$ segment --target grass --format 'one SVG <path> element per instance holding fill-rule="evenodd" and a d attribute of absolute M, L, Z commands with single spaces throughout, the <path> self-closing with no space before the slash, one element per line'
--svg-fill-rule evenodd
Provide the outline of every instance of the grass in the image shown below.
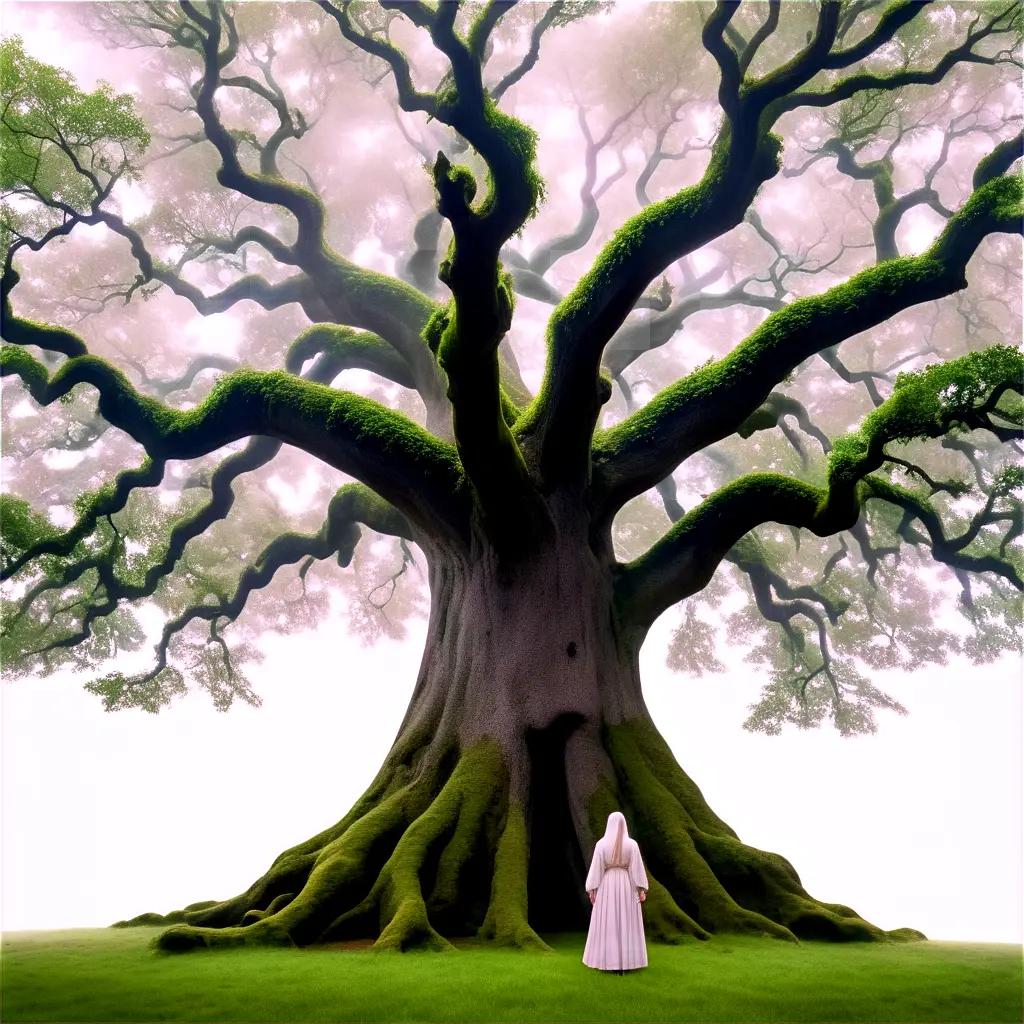
<path fill-rule="evenodd" d="M 351 943 L 311 949 L 233 949 L 175 955 L 156 953 L 148 945 L 160 928 L 10 932 L 3 935 L 2 1020 L 8 1024 L 23 1021 L 452 1021 L 678 1021 L 935 1022 L 1018 1022 L 1022 1020 L 1022 964 L 1019 946 L 932 941 L 904 944 L 832 944 L 808 941 L 797 946 L 766 938 L 724 936 L 676 947 L 648 944 L 649 968 L 622 975 L 591 970 L 582 964 L 583 934 L 545 935 L 556 954 L 533 954 L 484 948 L 470 940 L 456 940 L 460 950 L 447 953 L 374 953 Z"/>

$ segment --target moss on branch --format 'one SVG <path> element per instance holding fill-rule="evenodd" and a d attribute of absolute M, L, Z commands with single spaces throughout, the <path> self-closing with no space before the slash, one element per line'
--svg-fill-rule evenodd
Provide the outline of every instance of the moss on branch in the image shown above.
<path fill-rule="evenodd" d="M 646 628 L 664 609 L 704 587 L 729 548 L 754 527 L 769 521 L 806 529 L 824 537 L 855 525 L 866 493 L 861 482 L 884 462 L 887 443 L 940 437 L 955 430 L 998 429 L 988 417 L 998 398 L 1008 390 L 1020 391 L 1024 383 L 1024 354 L 1014 348 L 999 345 L 912 373 L 898 374 L 892 395 L 867 417 L 858 431 L 836 440 L 828 457 L 826 486 L 821 487 L 777 473 L 749 473 L 725 485 L 677 521 L 661 539 L 637 559 L 620 568 L 616 584 L 616 598 L 624 619 Z"/>
<path fill-rule="evenodd" d="M 207 398 L 193 410 L 179 411 L 138 393 L 122 373 L 97 356 L 81 355 L 68 359 L 52 374 L 23 348 L 6 344 L 0 351 L 0 374 L 20 376 L 39 405 L 47 406 L 82 382 L 98 389 L 100 415 L 144 446 L 152 460 L 193 459 L 246 436 L 265 434 L 298 447 L 365 482 L 428 529 L 446 528 L 459 532 L 466 513 L 455 496 L 462 475 L 456 451 L 402 415 L 361 396 L 307 381 L 283 371 L 239 370 L 219 378 Z M 17 342 L 22 338 L 18 317 L 7 323 L 8 338 Z"/>
<path fill-rule="evenodd" d="M 548 322 L 546 371 L 539 392 L 517 427 L 518 436 L 537 435 L 531 442 L 541 448 L 541 473 L 552 485 L 562 478 L 579 480 L 586 473 L 586 455 L 601 406 L 598 397 L 597 380 L 602 353 L 650 283 L 667 265 L 739 223 L 760 185 L 778 171 L 781 142 L 776 136 L 726 124 L 722 129 L 701 182 L 647 207 L 619 228 L 572 291 L 559 303 Z"/>
<path fill-rule="evenodd" d="M 948 295 L 965 286 L 965 267 L 986 234 L 1021 230 L 1017 214 L 1023 187 L 1018 179 L 1000 176 L 976 190 L 930 248 L 919 256 L 891 259 L 868 268 L 821 294 L 798 299 L 766 318 L 753 333 L 725 357 L 699 369 L 659 392 L 650 402 L 614 427 L 596 435 L 593 446 L 594 467 L 603 493 L 603 515 L 613 514 L 622 504 L 660 481 L 687 457 L 739 429 L 767 398 L 772 387 L 805 359 L 875 325 L 916 304 Z"/>
<path fill-rule="evenodd" d="M 346 369 L 360 369 L 367 370 L 408 388 L 415 387 L 413 376 L 407 363 L 399 351 L 372 332 L 355 330 L 350 327 L 326 323 L 316 324 L 302 332 L 291 344 L 286 355 L 285 369 L 298 375 L 304 362 L 315 356 L 321 356 L 321 375 L 326 382 Z"/>

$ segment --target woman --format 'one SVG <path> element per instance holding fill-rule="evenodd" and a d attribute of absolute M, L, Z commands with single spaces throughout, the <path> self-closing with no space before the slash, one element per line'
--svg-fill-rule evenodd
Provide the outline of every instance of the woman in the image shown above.
<path fill-rule="evenodd" d="M 598 969 L 623 971 L 648 966 L 641 905 L 646 899 L 648 884 L 638 845 L 635 840 L 628 836 L 624 815 L 617 810 L 608 815 L 605 835 L 596 844 L 586 886 L 593 908 L 583 959 L 585 965 Z"/>

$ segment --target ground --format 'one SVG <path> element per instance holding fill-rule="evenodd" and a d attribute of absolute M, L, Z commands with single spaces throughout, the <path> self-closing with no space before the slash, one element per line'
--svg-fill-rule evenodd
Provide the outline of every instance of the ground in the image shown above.
<path fill-rule="evenodd" d="M 717 942 L 689 941 L 679 946 L 648 944 L 649 967 L 622 975 L 595 971 L 581 964 L 584 935 L 576 933 L 543 934 L 554 952 L 538 954 L 487 948 L 469 939 L 457 940 L 454 952 L 400 954 L 369 951 L 358 942 L 299 949 L 226 949 L 214 955 L 173 956 L 151 949 L 159 927 L 6 933 L 3 938 L 1 1018 L 5 1021 L 358 1021 L 743 1021 L 1018 1022 L 1023 1018 L 1021 947 L 1009 944 L 941 942 L 839 944 L 807 941 L 796 944 L 749 936 L 721 936 Z"/>

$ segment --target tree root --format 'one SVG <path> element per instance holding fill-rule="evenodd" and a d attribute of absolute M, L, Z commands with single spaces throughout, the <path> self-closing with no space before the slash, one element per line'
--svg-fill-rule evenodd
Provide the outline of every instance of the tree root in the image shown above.
<path fill-rule="evenodd" d="M 373 951 L 455 950 L 451 937 L 473 935 L 497 945 L 540 952 L 553 952 L 528 920 L 530 842 L 527 809 L 510 794 L 510 776 L 499 744 L 489 736 L 464 749 L 423 735 L 424 728 L 402 737 L 371 786 L 341 822 L 279 856 L 260 880 L 234 899 L 194 904 L 168 915 L 144 914 L 117 925 L 172 924 L 154 941 L 157 948 L 168 952 L 243 945 L 307 945 L 373 936 Z M 627 809 L 644 856 L 650 886 L 644 909 L 645 933 L 652 942 L 675 943 L 710 939 L 714 933 L 751 933 L 796 942 L 806 938 L 839 941 L 909 941 L 926 938 L 915 929 L 882 930 L 843 905 L 820 902 L 806 893 L 794 868 L 783 856 L 744 845 L 731 828 L 711 811 L 696 785 L 685 775 L 652 722 L 636 720 L 602 728 L 601 744 L 615 771 L 585 799 L 591 835 L 601 835 L 610 810 Z"/>
<path fill-rule="evenodd" d="M 682 772 L 662 737 L 650 723 L 632 722 L 606 728 L 606 744 L 618 774 L 620 793 L 633 811 L 641 846 L 655 871 L 662 877 L 672 905 L 713 932 L 741 932 L 767 935 L 786 940 L 823 939 L 834 941 L 912 941 L 926 938 L 919 930 L 904 928 L 887 931 L 867 921 L 847 906 L 822 902 L 811 897 L 803 887 L 795 869 L 783 856 L 744 845 L 732 830 L 711 812 L 694 783 Z M 694 933 L 688 923 L 679 926 L 683 934 Z"/>
<path fill-rule="evenodd" d="M 527 919 L 527 889 L 528 845 L 525 815 L 520 805 L 512 804 L 509 808 L 505 824 L 496 853 L 492 896 L 485 920 L 479 932 L 480 937 L 492 940 L 499 945 L 546 951 L 553 951 L 529 925 Z"/>
<path fill-rule="evenodd" d="M 450 749 L 438 769 L 379 778 L 342 822 L 312 840 L 281 855 L 264 877 L 240 897 L 218 904 L 197 906 L 151 923 L 183 921 L 157 937 L 156 948 L 169 952 L 243 945 L 304 945 L 370 933 L 379 934 L 372 948 L 377 952 L 417 949 L 448 951 L 456 948 L 431 922 L 445 920 L 453 933 L 476 934 L 513 947 L 550 950 L 526 919 L 527 843 L 522 807 L 508 801 L 508 781 L 500 749 L 493 740 L 485 739 L 458 754 Z M 482 921 L 472 921 L 474 904 L 484 916 Z M 481 881 L 490 878 L 490 887 L 481 889 Z M 502 815 L 500 838 L 495 835 Z"/>

